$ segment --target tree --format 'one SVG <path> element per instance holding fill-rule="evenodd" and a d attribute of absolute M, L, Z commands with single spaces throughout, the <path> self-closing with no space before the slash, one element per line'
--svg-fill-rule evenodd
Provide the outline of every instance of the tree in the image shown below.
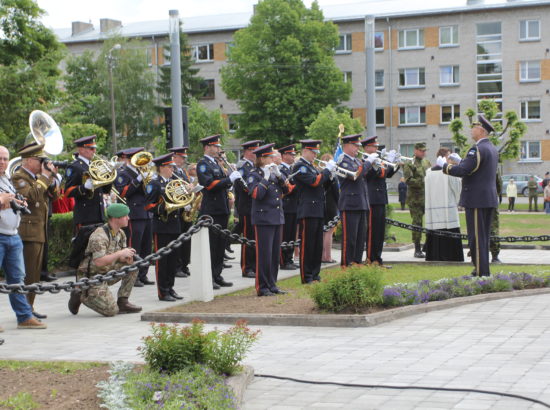
<path fill-rule="evenodd" d="M 226 122 L 222 116 L 221 111 L 217 110 L 210 111 L 202 104 L 192 97 L 189 102 L 189 111 L 188 115 L 189 119 L 189 153 L 191 161 L 195 161 L 203 155 L 202 145 L 199 141 L 206 136 L 219 134 L 227 136 L 228 131 Z"/>
<path fill-rule="evenodd" d="M 349 110 L 345 109 L 338 113 L 333 107 L 329 105 L 320 111 L 316 118 L 310 125 L 306 127 L 307 131 L 307 138 L 322 140 L 321 149 L 322 152 L 334 153 L 337 143 L 337 139 L 340 124 L 344 125 L 344 135 L 358 134 L 362 132 L 364 128 L 359 120 L 351 117 Z"/>
<path fill-rule="evenodd" d="M 0 124 L 0 143 L 14 149 L 20 148 L 29 132 L 28 118 L 32 110 L 39 109 L 46 111 L 57 103 L 60 93 L 57 87 L 57 83 L 60 74 L 58 66 L 64 54 L 63 46 L 58 42 L 54 34 L 40 22 L 40 18 L 44 13 L 33 0 L 1 0 L 0 5 L 0 29 L 2 33 L 0 37 L 0 109 L 2 113 L 2 120 Z"/>
<path fill-rule="evenodd" d="M 115 109 L 118 146 L 123 147 L 131 145 L 144 145 L 148 146 L 153 136 L 158 133 L 158 125 L 154 125 L 158 114 L 155 102 L 155 79 L 154 74 L 147 65 L 145 51 L 139 41 L 128 41 L 120 37 L 114 37 L 105 41 L 97 56 L 86 52 L 81 56 L 72 57 L 67 64 L 67 74 L 65 78 L 67 93 L 62 116 L 64 123 L 73 121 L 89 124 L 95 124 L 105 129 L 111 130 L 110 94 L 108 64 L 107 58 L 110 52 L 113 59 L 113 81 L 115 100 Z M 114 44 L 121 44 L 121 50 L 113 50 Z M 109 135 L 108 145 L 112 144 L 112 135 Z"/>
<path fill-rule="evenodd" d="M 517 113 L 512 110 L 506 112 L 503 117 L 506 122 L 504 128 L 501 121 L 495 121 L 496 116 L 499 111 L 499 107 L 495 101 L 490 99 L 479 101 L 478 108 L 488 121 L 489 120 L 495 129 L 495 131 L 490 137 L 491 142 L 499 148 L 499 162 L 510 159 L 518 159 L 521 149 L 521 144 L 520 140 L 526 132 L 527 128 L 525 124 L 519 120 Z M 453 134 L 452 139 L 460 150 L 461 156 L 464 156 L 469 148 L 468 141 L 468 137 L 463 134 L 464 123 L 458 117 L 450 123 L 449 128 Z M 465 113 L 471 126 L 476 113 L 473 109 L 469 108 Z"/>
<path fill-rule="evenodd" d="M 331 22 L 325 22 L 317 3 L 313 2 L 311 9 L 307 9 L 301 0 L 263 0 L 257 4 L 249 26 L 235 33 L 233 46 L 230 50 L 227 64 L 221 69 L 222 87 L 229 98 L 236 100 L 243 112 L 239 119 L 238 136 L 252 136 L 280 144 L 305 136 L 307 126 L 314 120 L 320 110 L 330 104 L 336 105 L 350 97 L 351 85 L 343 81 L 343 76 L 333 60 L 334 50 L 339 40 L 337 27 Z"/>
<path fill-rule="evenodd" d="M 182 105 L 189 105 L 190 97 L 199 97 L 204 95 L 204 79 L 197 75 L 200 69 L 193 68 L 194 62 L 188 42 L 187 36 L 183 31 L 180 24 L 179 38 L 180 42 L 181 86 Z M 171 69 L 170 65 L 163 65 L 160 70 L 160 78 L 157 87 L 157 93 L 161 96 L 163 104 L 167 106 L 172 106 L 170 89 L 171 83 Z M 164 46 L 166 60 L 170 62 L 170 44 Z"/>

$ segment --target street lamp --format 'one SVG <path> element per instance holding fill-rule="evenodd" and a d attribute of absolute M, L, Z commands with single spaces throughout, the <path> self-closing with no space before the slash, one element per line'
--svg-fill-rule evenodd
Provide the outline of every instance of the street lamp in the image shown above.
<path fill-rule="evenodd" d="M 108 71 L 110 92 L 111 114 L 112 138 L 113 153 L 118 151 L 117 150 L 116 124 L 115 109 L 114 89 L 113 82 L 113 77 L 112 73 L 115 59 L 112 55 L 112 51 L 121 49 L 121 45 L 117 43 L 109 51 L 107 57 Z"/>

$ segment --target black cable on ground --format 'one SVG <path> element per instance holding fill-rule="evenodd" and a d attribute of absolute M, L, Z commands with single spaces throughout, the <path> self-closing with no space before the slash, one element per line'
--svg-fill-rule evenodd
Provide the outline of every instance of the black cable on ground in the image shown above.
<path fill-rule="evenodd" d="M 318 385 L 331 385 L 343 387 L 360 388 L 369 388 L 403 390 L 424 390 L 450 392 L 457 392 L 474 393 L 495 395 L 527 401 L 550 408 L 550 404 L 539 400 L 517 394 L 507 393 L 488 390 L 473 389 L 467 388 L 452 388 L 423 386 L 407 386 L 387 385 L 365 384 L 345 383 L 307 380 L 294 378 L 264 374 L 254 374 L 255 377 L 290 381 L 298 383 Z"/>

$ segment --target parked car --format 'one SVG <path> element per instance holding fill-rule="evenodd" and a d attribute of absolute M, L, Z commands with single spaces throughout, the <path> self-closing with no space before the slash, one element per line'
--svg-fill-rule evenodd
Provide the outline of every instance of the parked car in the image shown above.
<path fill-rule="evenodd" d="M 502 180 L 503 184 L 502 191 L 503 195 L 505 195 L 508 183 L 510 179 L 514 179 L 517 186 L 517 190 L 518 194 L 521 194 L 527 197 L 528 193 L 528 189 L 527 185 L 531 174 L 508 174 L 502 176 Z M 537 183 L 537 193 L 543 193 L 542 183 L 543 179 L 535 175 L 535 180 Z"/>

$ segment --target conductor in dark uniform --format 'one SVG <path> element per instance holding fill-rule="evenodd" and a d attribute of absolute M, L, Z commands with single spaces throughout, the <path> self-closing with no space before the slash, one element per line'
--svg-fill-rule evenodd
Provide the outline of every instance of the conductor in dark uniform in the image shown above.
<path fill-rule="evenodd" d="M 185 168 L 188 154 L 188 147 L 182 146 L 184 147 L 173 147 L 168 150 L 173 153 L 173 160 L 175 165 L 174 169 L 173 178 L 178 178 L 191 185 L 191 180 Z M 190 275 L 189 266 L 191 254 L 191 240 L 184 242 L 179 251 L 180 257 L 179 265 L 176 273 L 176 277 L 187 277 Z M 192 226 L 193 222 L 184 220 L 182 214 L 181 225 L 181 233 L 185 232 Z M 188 208 L 192 207 L 188 204 Z"/>
<path fill-rule="evenodd" d="M 498 206 L 498 199 L 496 189 L 496 179 L 498 159 L 498 151 L 488 137 L 494 129 L 489 121 L 480 115 L 477 122 L 472 124 L 471 134 L 475 143 L 470 149 L 464 159 L 457 165 L 447 164 L 443 157 L 437 157 L 437 165 L 442 167 L 444 173 L 458 177 L 462 177 L 462 190 L 459 205 L 465 208 L 469 246 L 473 263 L 475 268 L 471 275 L 478 276 L 490 276 L 489 257 L 489 243 L 491 228 L 492 214 Z"/>
<path fill-rule="evenodd" d="M 145 193 L 144 176 L 138 169 L 131 165 L 130 159 L 136 154 L 143 151 L 144 147 L 136 147 L 123 150 L 118 157 L 126 159 L 125 163 L 117 172 L 117 177 L 115 181 L 115 187 L 130 210 L 128 227 L 123 228 L 128 240 L 128 247 L 133 248 L 142 259 L 151 253 L 152 243 L 152 214 L 145 209 L 147 202 Z M 135 284 L 135 286 L 140 287 L 144 285 L 153 285 L 155 281 L 150 281 L 147 277 L 148 267 L 140 268 Z"/>
<path fill-rule="evenodd" d="M 369 209 L 367 213 L 366 250 L 367 258 L 367 263 L 383 266 L 382 255 L 385 233 L 386 206 L 388 203 L 388 197 L 386 183 L 386 179 L 392 177 L 399 170 L 399 165 L 393 166 L 386 164 L 372 167 L 367 173 L 366 178 L 369 202 Z M 377 140 L 377 136 L 371 136 L 361 141 L 364 151 L 369 155 L 377 152 L 379 145 Z"/>
<path fill-rule="evenodd" d="M 289 190 L 283 197 L 284 224 L 283 229 L 283 234 L 282 238 L 283 242 L 295 241 L 297 230 L 297 217 L 298 195 L 293 177 L 289 181 Z M 293 144 L 278 149 L 281 155 L 282 162 L 279 168 L 284 177 L 288 179 L 292 172 L 292 168 L 294 164 L 296 155 L 295 145 Z M 293 270 L 298 268 L 293 259 L 294 249 L 290 248 L 281 249 L 281 269 L 286 270 Z"/>
<path fill-rule="evenodd" d="M 333 160 L 328 162 L 322 171 L 318 171 L 313 164 L 316 157 L 319 153 L 320 140 L 302 140 L 302 156 L 294 165 L 292 173 L 297 173 L 294 177 L 298 194 L 297 216 L 299 227 L 299 236 L 301 240 L 300 253 L 300 271 L 302 284 L 321 280 L 319 275 L 322 261 L 325 196 L 324 183 L 329 180 L 336 165 Z"/>
<path fill-rule="evenodd" d="M 355 263 L 362 263 L 362 257 L 366 231 L 366 213 L 369 209 L 369 199 L 365 179 L 368 172 L 372 167 L 372 163 L 377 159 L 378 154 L 370 154 L 366 161 L 359 160 L 356 156 L 361 145 L 359 141 L 361 134 L 342 136 L 342 148 L 343 152 L 338 161 L 338 166 L 347 172 L 338 174 L 341 188 L 338 206 L 342 220 L 342 239 L 341 266 L 345 267 Z"/>
<path fill-rule="evenodd" d="M 273 149 L 274 144 L 268 144 L 255 149 L 254 153 L 257 157 L 255 167 L 250 173 L 247 180 L 247 185 L 251 191 L 252 201 L 252 209 L 251 216 L 255 231 L 256 249 L 256 290 L 258 296 L 270 296 L 287 293 L 276 286 L 279 264 L 281 237 L 281 229 L 284 222 L 284 217 L 282 203 L 283 194 L 288 191 L 286 179 L 273 161 L 272 157 L 275 153 Z"/>
<path fill-rule="evenodd" d="M 82 225 L 90 225 L 104 222 L 104 211 L 103 194 L 111 191 L 111 184 L 94 189 L 91 178 L 85 176 L 88 172 L 89 166 L 96 152 L 95 135 L 80 138 L 74 141 L 77 148 L 77 153 L 74 160 L 67 168 L 65 174 L 66 178 L 65 189 L 65 196 L 75 198 L 75 205 L 73 211 L 73 222 L 75 226 L 75 232 L 79 230 Z"/>
<path fill-rule="evenodd" d="M 204 188 L 202 191 L 203 195 L 199 215 L 208 215 L 212 217 L 215 224 L 219 224 L 223 229 L 227 228 L 230 211 L 229 206 L 228 191 L 232 186 L 234 181 L 242 176 L 236 170 L 227 175 L 224 170 L 219 164 L 217 160 L 221 152 L 220 135 L 214 135 L 199 140 L 203 144 L 204 156 L 197 164 L 197 175 L 199 182 Z M 209 227 L 210 250 L 213 285 L 214 289 L 219 289 L 220 286 L 232 286 L 232 283 L 225 281 L 221 274 L 222 274 L 226 244 L 226 238 L 215 230 Z"/>
<path fill-rule="evenodd" d="M 251 221 L 251 216 L 252 200 L 248 185 L 243 184 L 241 178 L 234 181 L 235 202 L 236 208 L 242 228 L 243 235 L 248 239 L 253 240 L 255 236 L 253 223 Z M 242 144 L 243 152 L 242 160 L 237 165 L 237 169 L 242 176 L 244 181 L 247 181 L 249 174 L 255 167 L 254 162 L 256 158 L 254 151 L 259 147 L 262 142 L 261 140 L 252 140 Z M 256 252 L 254 248 L 241 244 L 241 269 L 243 277 L 252 278 L 256 278 Z"/>
<path fill-rule="evenodd" d="M 172 153 L 162 155 L 153 159 L 158 171 L 157 175 L 150 181 L 146 188 L 146 198 L 147 202 L 146 211 L 153 211 L 152 227 L 155 252 L 177 238 L 181 232 L 180 222 L 181 218 L 178 210 L 168 213 L 166 211 L 166 206 L 167 200 L 165 192 L 166 185 L 172 180 L 173 166 Z M 174 251 L 156 261 L 155 265 L 158 294 L 158 300 L 172 302 L 183 298 L 174 291 L 175 276 L 178 261 L 177 252 Z"/>

